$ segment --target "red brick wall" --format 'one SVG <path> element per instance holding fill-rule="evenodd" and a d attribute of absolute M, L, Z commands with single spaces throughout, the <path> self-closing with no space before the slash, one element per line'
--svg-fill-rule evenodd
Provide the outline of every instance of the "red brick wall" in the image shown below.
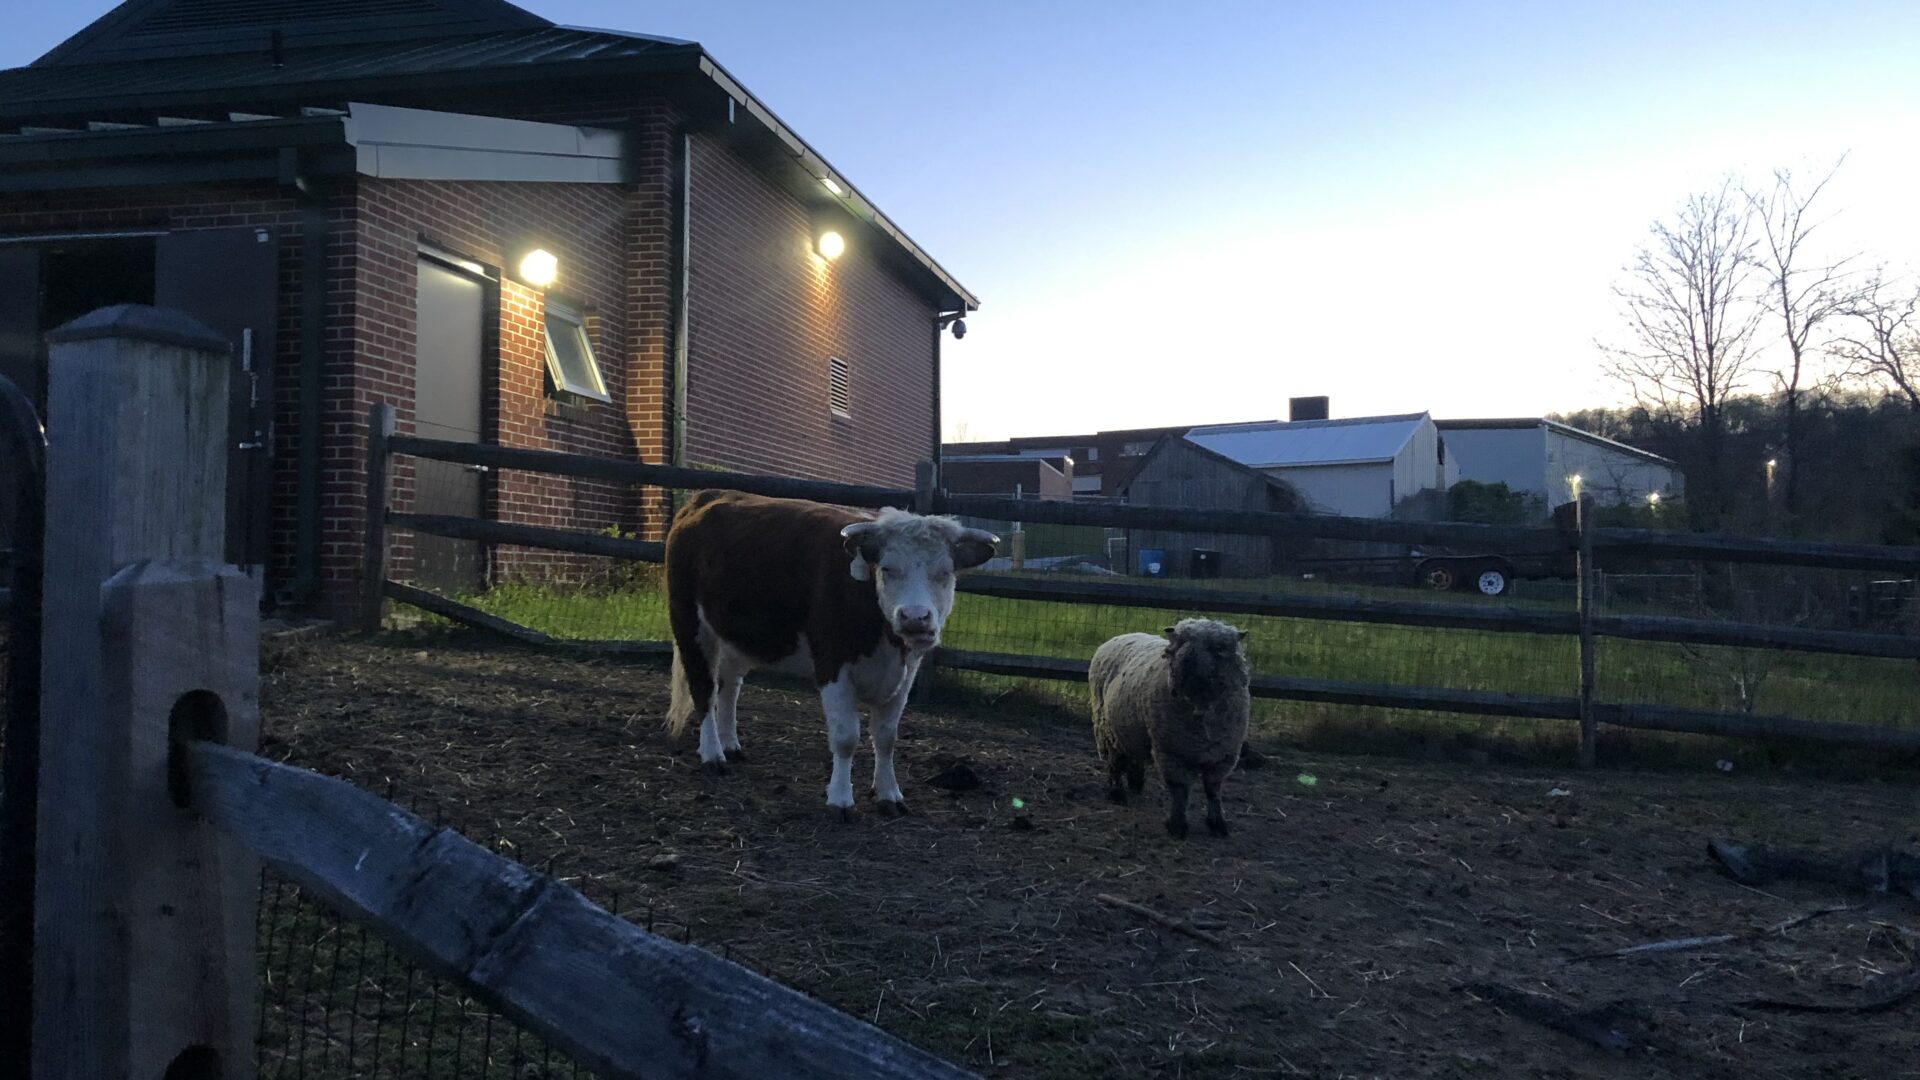
<path fill-rule="evenodd" d="M 415 293 L 421 240 L 503 272 L 498 295 L 497 348 L 485 382 L 483 438 L 499 444 L 615 457 L 661 459 L 660 423 L 628 414 L 628 403 L 659 399 L 659 388 L 647 388 L 645 368 L 631 364 L 625 274 L 631 215 L 629 192 L 610 185 L 459 183 L 362 179 L 356 225 L 359 303 L 354 324 L 359 346 L 353 404 L 360 412 L 381 399 L 395 405 L 397 431 L 411 431 L 414 399 Z M 551 291 L 585 308 L 589 332 L 613 404 L 556 401 L 547 391 L 543 295 L 513 280 L 509 263 L 517 244 L 533 240 L 559 257 L 560 278 Z M 517 471 L 496 471 L 487 478 L 487 513 L 500 520 L 579 529 L 637 528 L 636 501 L 627 489 L 613 485 Z M 495 552 L 494 576 L 573 581 L 592 571 L 588 560 L 551 552 L 504 548 Z M 344 454 L 335 479 L 351 485 L 354 461 L 364 460 L 364 439 L 350 436 L 334 444 Z M 403 459 L 395 476 L 395 507 L 404 510 L 412 503 L 412 471 Z M 395 574 L 404 577 L 410 569 L 406 544 L 395 549 Z M 349 576 L 359 554 L 353 552 L 342 568 Z"/>
<path fill-rule="evenodd" d="M 716 136 L 693 139 L 688 414 L 688 463 L 861 483 L 912 486 L 915 462 L 928 457 L 936 433 L 931 404 L 934 306 L 881 261 L 875 246 L 891 241 L 843 213 L 830 222 L 848 240 L 845 253 L 831 262 L 814 253 L 815 219 L 800 201 L 743 160 Z M 832 417 L 827 401 L 827 359 L 838 356 L 851 364 L 852 419 Z"/>
<path fill-rule="evenodd" d="M 297 516 L 301 311 L 301 210 L 288 190 L 274 185 L 212 185 L 55 194 L 0 194 L 0 234 L 192 229 L 237 226 L 272 228 L 277 236 L 280 292 L 275 356 L 272 527 L 273 543 L 269 585 L 284 585 L 293 578 Z M 329 210 L 331 239 L 328 249 L 327 347 L 324 359 L 329 389 L 328 430 L 364 421 L 364 409 L 354 421 L 341 411 L 346 400 L 337 390 L 347 376 L 354 299 L 350 286 L 355 257 L 351 235 L 354 201 L 350 190 L 331 198 Z M 354 499 L 364 483 L 357 479 L 350 489 L 336 484 L 322 490 L 327 506 Z M 341 530 L 329 529 L 328 543 L 345 543 Z"/>
<path fill-rule="evenodd" d="M 498 361 L 487 383 L 486 437 L 502 443 L 661 461 L 667 455 L 675 214 L 682 116 L 658 98 L 470 109 L 537 119 L 625 123 L 633 133 L 640 180 L 632 186 L 414 182 L 363 178 L 342 183 L 331 198 L 324 356 L 322 526 L 323 607 L 338 611 L 356 594 L 363 555 L 365 422 L 373 402 L 392 403 L 401 433 L 412 431 L 415 270 L 420 239 L 498 269 L 521 238 L 534 235 L 561 259 L 560 292 L 590 309 L 590 331 L 614 405 L 558 406 L 545 395 L 540 296 L 507 279 L 499 296 Z M 806 205 L 747 163 L 717 136 L 694 138 L 688 418 L 690 463 L 773 473 L 905 486 L 933 441 L 931 320 L 935 309 L 875 249 L 889 241 L 848 217 L 834 223 L 849 241 L 845 255 L 830 263 L 813 253 L 815 221 Z M 294 574 L 299 448 L 300 210 L 290 191 L 271 185 L 207 185 L 95 193 L 0 196 L 0 233 L 271 225 L 279 237 L 280 293 L 276 363 L 272 582 L 284 585 Z M 661 494 L 510 472 L 490 479 L 489 510 L 508 520 L 582 528 L 616 525 L 657 537 L 661 524 Z M 508 549 L 500 554 L 498 572 L 578 576 L 598 571 L 591 561 Z M 830 355 L 852 365 L 852 419 L 828 414 L 826 369 Z M 406 510 L 413 497 L 413 468 L 402 458 L 395 470 L 395 505 Z M 395 537 L 395 570 L 406 573 L 412 547 L 403 533 Z"/>

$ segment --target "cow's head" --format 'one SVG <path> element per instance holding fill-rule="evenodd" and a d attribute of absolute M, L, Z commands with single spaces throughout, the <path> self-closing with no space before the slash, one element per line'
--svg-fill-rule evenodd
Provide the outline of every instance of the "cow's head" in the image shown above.
<path fill-rule="evenodd" d="M 890 628 L 909 648 L 921 653 L 935 647 L 955 596 L 955 572 L 980 565 L 993 556 L 998 538 L 989 532 L 965 527 L 951 517 L 923 516 L 888 508 L 872 520 L 847 525 L 841 532 L 854 579 L 874 582 L 880 609 Z"/>
<path fill-rule="evenodd" d="M 1249 668 L 1243 645 L 1247 632 L 1210 619 L 1185 619 L 1165 629 L 1170 688 L 1177 697 L 1196 702 L 1211 700 L 1227 692 L 1238 692 L 1248 685 Z"/>

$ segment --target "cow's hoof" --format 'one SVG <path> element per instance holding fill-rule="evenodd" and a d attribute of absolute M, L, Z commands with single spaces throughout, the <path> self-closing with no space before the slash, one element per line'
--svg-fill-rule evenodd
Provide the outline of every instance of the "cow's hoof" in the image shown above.
<path fill-rule="evenodd" d="M 1186 820 L 1169 818 L 1166 823 L 1167 832 L 1175 838 L 1184 839 L 1188 836 L 1189 828 Z"/>
<path fill-rule="evenodd" d="M 1206 823 L 1210 833 L 1217 836 L 1229 836 L 1232 830 L 1230 825 L 1224 818 L 1218 819 L 1209 818 Z"/>
<path fill-rule="evenodd" d="M 854 810 L 850 807 L 843 807 L 839 808 L 835 808 L 841 822 L 849 824 L 853 823 L 856 819 Z"/>
<path fill-rule="evenodd" d="M 1107 792 L 1107 796 L 1108 800 L 1118 805 L 1125 806 L 1129 802 L 1124 788 L 1118 787 L 1112 787 Z"/>
<path fill-rule="evenodd" d="M 729 770 L 726 760 L 703 761 L 703 768 L 709 774 L 715 776 L 723 776 L 728 774 Z"/>
<path fill-rule="evenodd" d="M 876 809 L 883 817 L 901 817 L 910 815 L 910 811 L 903 800 L 876 800 Z"/>
<path fill-rule="evenodd" d="M 743 749 L 737 747 L 724 751 L 725 760 L 730 763 L 744 762 L 747 758 Z"/>

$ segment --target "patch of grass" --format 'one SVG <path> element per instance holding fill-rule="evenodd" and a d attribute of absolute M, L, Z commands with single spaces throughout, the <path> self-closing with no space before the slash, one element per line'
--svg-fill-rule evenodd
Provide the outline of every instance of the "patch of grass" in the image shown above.
<path fill-rule="evenodd" d="M 1911 723 L 1915 665 L 1906 661 L 1603 640 L 1599 652 L 1600 699 L 1779 715 L 1870 725 Z M 1481 690 L 1524 695 L 1571 696 L 1577 693 L 1578 652 L 1575 638 L 1256 616 L 1225 616 L 1250 632 L 1247 648 L 1256 672 L 1345 681 Z M 1153 631 L 1197 611 L 1061 603 L 961 594 L 943 639 L 950 648 L 1085 659 L 1109 637 L 1129 631 Z M 482 609 L 562 638 L 582 640 L 662 640 L 668 636 L 664 596 L 656 589 L 590 591 L 507 584 L 471 600 Z M 1084 692 L 1068 684 L 1038 689 L 1041 698 L 1078 703 Z M 1477 720 L 1475 727 L 1512 732 L 1513 724 Z M 1405 590 L 1362 590 L 1405 598 Z M 1354 592 L 1352 586 L 1319 586 L 1329 591 Z M 1298 719 L 1298 707 L 1280 707 Z M 1528 731 L 1540 725 L 1520 720 Z"/>

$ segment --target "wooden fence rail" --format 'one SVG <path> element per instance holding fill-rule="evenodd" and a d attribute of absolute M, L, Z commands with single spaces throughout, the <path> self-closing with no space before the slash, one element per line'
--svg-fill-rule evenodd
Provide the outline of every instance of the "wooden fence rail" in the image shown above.
<path fill-rule="evenodd" d="M 1241 590 L 975 573 L 961 578 L 956 588 L 963 593 L 1012 599 L 1279 617 L 1525 634 L 1574 635 L 1580 632 L 1580 615 L 1574 612 L 1481 605 L 1388 600 L 1327 594 L 1254 592 Z M 1920 637 L 1815 629 L 1673 617 L 1590 615 L 1594 635 L 1630 640 L 1784 650 L 1893 659 L 1920 659 Z M 458 538 L 654 563 L 663 561 L 664 544 L 546 527 L 448 516 L 388 512 L 387 526 Z M 441 615 L 531 641 L 535 630 L 476 622 L 475 611 L 410 588 L 405 600 Z M 384 591 L 389 598 L 399 598 L 390 584 Z"/>
<path fill-rule="evenodd" d="M 390 452 L 457 463 L 675 489 L 724 488 L 777 497 L 799 498 L 850 506 L 907 508 L 914 505 L 915 491 L 772 476 L 720 472 L 558 452 L 456 442 L 408 436 L 393 436 L 389 441 Z"/>
<path fill-rule="evenodd" d="M 999 520 L 1135 529 L 1395 543 L 1461 549 L 1477 553 L 1514 555 L 1571 553 L 1578 545 L 1577 531 L 1541 526 L 1503 526 L 1450 522 L 1411 522 L 1291 512 L 1207 510 L 1088 502 L 1033 500 L 941 493 L 931 510 Z M 391 452 L 453 462 L 678 489 L 718 488 L 857 506 L 916 506 L 914 490 L 657 465 L 618 459 L 394 435 L 387 443 Z M 1663 559 L 1782 565 L 1920 574 L 1920 547 L 1803 541 L 1721 534 L 1696 534 L 1620 528 L 1595 528 L 1590 531 L 1595 550 Z"/>
<path fill-rule="evenodd" d="M 959 1079 L 973 1075 L 833 1008 L 697 947 L 667 941 L 593 905 L 572 888 L 517 864 L 346 783 L 217 744 L 197 741 L 188 750 L 192 808 L 282 874 L 380 935 L 432 970 L 462 985 L 596 1074 L 611 1078 L 706 1078 L 830 1080 Z"/>
<path fill-rule="evenodd" d="M 1581 703 L 1577 697 L 1516 695 L 1461 689 L 1350 682 L 1255 674 L 1249 687 L 1253 697 L 1332 704 L 1553 720 L 1579 720 Z M 1920 751 L 1920 728 L 1896 728 L 1653 705 L 1594 703 L 1593 712 L 1598 721 L 1617 727 L 1748 738 L 1777 738 L 1883 750 Z M 1089 665 L 1086 660 L 942 649 L 933 656 L 937 666 L 1007 676 L 1085 682 Z"/>
<path fill-rule="evenodd" d="M 960 592 L 1009 599 L 1511 633 L 1578 636 L 1578 695 L 1566 698 L 1270 676 L 1255 678 L 1256 695 L 1314 702 L 1580 721 L 1582 764 L 1592 764 L 1599 725 L 1798 739 L 1897 749 L 1912 748 L 1920 735 L 1898 729 L 1659 706 L 1606 703 L 1598 699 L 1597 638 L 1906 660 L 1920 659 L 1920 637 L 1660 616 L 1602 615 L 1595 610 L 1596 553 L 1911 573 L 1920 571 L 1920 548 L 1817 543 L 1592 527 L 1590 512 L 1577 514 L 1573 529 L 1362 519 L 1310 514 L 1021 500 L 940 492 L 923 466 L 913 491 L 657 466 L 572 455 L 396 437 L 385 444 L 393 451 L 462 462 L 669 487 L 719 488 L 866 506 L 894 505 L 992 519 L 1040 523 L 1425 545 L 1486 554 L 1576 556 L 1580 603 L 1571 611 L 1403 601 L 1305 593 L 1281 593 L 978 573 L 961 577 Z M 460 538 L 654 562 L 662 557 L 660 544 L 531 526 L 387 512 L 385 524 Z M 943 650 L 939 661 L 947 667 L 1025 677 L 1084 679 L 1085 663 L 1074 659 Z M 534 644 L 553 644 L 545 634 L 445 598 L 384 581 L 381 595 L 404 599 L 454 620 Z M 665 651 L 666 642 L 635 643 L 639 651 Z"/>

